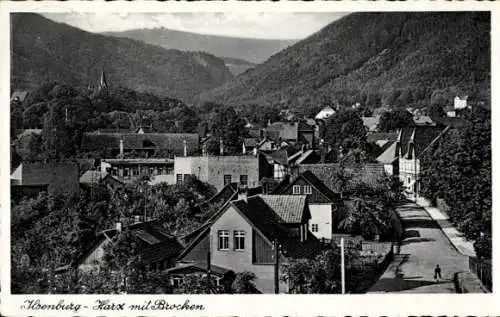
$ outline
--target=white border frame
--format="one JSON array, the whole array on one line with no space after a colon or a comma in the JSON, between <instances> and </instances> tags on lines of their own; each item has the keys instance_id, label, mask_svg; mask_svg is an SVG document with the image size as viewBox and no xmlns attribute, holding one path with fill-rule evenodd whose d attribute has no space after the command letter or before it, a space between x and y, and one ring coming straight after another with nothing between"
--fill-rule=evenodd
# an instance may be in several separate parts
<instances>
[{"instance_id":1,"label":"white border frame","mask_svg":"<svg viewBox=\"0 0 500 317\"><path fill-rule=\"evenodd\" d=\"M492 87L499 87L500 37L500 2L479 2L475 1L447 2L422 1L394 2L379 1L371 2L256 2L157 2L153 1L119 2L56 2L52 1L34 2L8 2L0 1L0 39L3 44L0 50L0 71L1 79L0 94L2 102L0 121L1 132L0 137L0 171L1 241L1 292L0 313L6 316L65 316L69 315L90 316L138 316L172 315L179 316L229 316L278 316L359 315L378 316L383 315L396 316L419 315L485 315L498 313L500 276L494 264L493 284L495 293L489 294L421 294L341 295L101 295L69 295L65 296L53 295L9 295L10 283L10 231L9 126L10 58L9 46L5 44L10 42L9 12L67 12L71 11L92 12L154 12L159 11L182 12L229 12L233 11L250 12L290 12L294 11L311 12L327 11L340 12L369 11L491 11L492 34L491 39L491 53ZM111 299L116 302L139 304L149 299L163 299L170 303L183 303L187 298L192 303L205 305L206 311L98 311L92 310L95 299ZM65 311L21 311L20 307L25 299L39 299L43 302L56 304L60 300L89 306L77 312ZM500 121L500 111L493 106L500 107L500 93L492 88L492 121ZM500 221L500 216L497 210L499 199L493 194L493 224L495 231ZM500 249L498 235L494 234L493 263L498 262ZM496 192L500 174L493 165L493 193ZM492 138L496 139L500 129L492 123ZM493 141L492 148L494 158L498 156L499 147Z\"/></svg>"}]
</instances>

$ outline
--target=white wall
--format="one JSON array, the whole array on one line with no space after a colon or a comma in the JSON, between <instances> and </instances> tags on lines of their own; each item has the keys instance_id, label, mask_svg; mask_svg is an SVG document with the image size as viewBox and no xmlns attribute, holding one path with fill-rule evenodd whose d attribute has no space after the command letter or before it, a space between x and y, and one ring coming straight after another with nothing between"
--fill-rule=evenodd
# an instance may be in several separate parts
<instances>
[{"instance_id":1,"label":"white wall","mask_svg":"<svg viewBox=\"0 0 500 317\"><path fill-rule=\"evenodd\" d=\"M332 212L332 208L331 204L310 204L309 207L311 214L311 219L309 222L309 230L319 239L325 238L326 239L332 239L332 219L333 217ZM318 232L312 232L312 224L318 224Z\"/></svg>"}]
</instances>

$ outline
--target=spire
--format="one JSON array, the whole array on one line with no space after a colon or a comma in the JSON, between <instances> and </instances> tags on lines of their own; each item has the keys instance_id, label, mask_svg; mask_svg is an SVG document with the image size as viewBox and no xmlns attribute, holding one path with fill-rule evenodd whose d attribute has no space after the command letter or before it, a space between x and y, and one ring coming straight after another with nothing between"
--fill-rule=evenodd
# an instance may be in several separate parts
<instances>
[{"instance_id":1,"label":"spire","mask_svg":"<svg viewBox=\"0 0 500 317\"><path fill-rule=\"evenodd\" d=\"M109 88L109 87L106 76L104 71L102 71L99 83L99 91L108 90Z\"/></svg>"}]
</instances>

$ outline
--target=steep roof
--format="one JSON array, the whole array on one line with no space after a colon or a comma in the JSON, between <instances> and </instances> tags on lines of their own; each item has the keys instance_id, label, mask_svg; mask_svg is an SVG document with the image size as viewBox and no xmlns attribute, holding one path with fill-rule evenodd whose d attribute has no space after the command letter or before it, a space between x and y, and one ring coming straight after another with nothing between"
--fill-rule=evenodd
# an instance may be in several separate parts
<instances>
[{"instance_id":1,"label":"steep roof","mask_svg":"<svg viewBox=\"0 0 500 317\"><path fill-rule=\"evenodd\" d=\"M398 134L397 132L376 132L367 135L367 142L372 143L376 143L379 141L396 141Z\"/></svg>"},{"instance_id":2,"label":"steep roof","mask_svg":"<svg viewBox=\"0 0 500 317\"><path fill-rule=\"evenodd\" d=\"M242 199L229 203L243 214L249 221L253 225L270 241L285 239L289 232L289 230L283 226L283 220L274 211L270 206L266 204L262 198L258 196L251 197L248 197L246 201Z\"/></svg>"},{"instance_id":3,"label":"steep roof","mask_svg":"<svg viewBox=\"0 0 500 317\"><path fill-rule=\"evenodd\" d=\"M183 155L184 149L184 141L186 141L188 155L198 154L199 148L199 135L192 133L146 133L142 134L130 133L86 133L83 135L81 147L85 150L94 150L119 149L121 139L125 150L157 149L166 150L170 150L175 155Z\"/></svg>"},{"instance_id":4,"label":"steep roof","mask_svg":"<svg viewBox=\"0 0 500 317\"><path fill-rule=\"evenodd\" d=\"M309 170L305 170L300 176L301 176L310 184L314 187L320 192L333 202L334 202L340 199L340 196L332 191L328 186L326 186L324 182L319 179L316 175Z\"/></svg>"},{"instance_id":5,"label":"steep roof","mask_svg":"<svg viewBox=\"0 0 500 317\"><path fill-rule=\"evenodd\" d=\"M355 186L360 183L364 183L376 185L381 177L385 176L384 164L374 164L370 163L366 164L348 164L343 165L339 163L328 163L326 164L304 164L299 166L299 173L309 170L318 178L330 189L335 193L348 192ZM350 180L347 187L343 187L337 180L336 175L344 173Z\"/></svg>"},{"instance_id":6,"label":"steep roof","mask_svg":"<svg viewBox=\"0 0 500 317\"><path fill-rule=\"evenodd\" d=\"M331 107L329 106L325 106L315 117L315 119L320 120L325 119L329 117L334 114L335 114L335 110Z\"/></svg>"},{"instance_id":7,"label":"steep roof","mask_svg":"<svg viewBox=\"0 0 500 317\"><path fill-rule=\"evenodd\" d=\"M378 124L380 120L380 116L374 116L370 117L362 117L363 124L367 129L369 131L376 131L377 129Z\"/></svg>"},{"instance_id":8,"label":"steep roof","mask_svg":"<svg viewBox=\"0 0 500 317\"><path fill-rule=\"evenodd\" d=\"M301 223L304 217L310 218L310 214L308 214L307 201L307 196L303 195L266 195L262 194L258 196L281 218L283 223L290 224L296 223Z\"/></svg>"},{"instance_id":9,"label":"steep roof","mask_svg":"<svg viewBox=\"0 0 500 317\"><path fill-rule=\"evenodd\" d=\"M383 164L390 164L394 162L397 158L396 153L396 149L397 145L396 142L392 142L390 146L381 154L376 158L376 161Z\"/></svg>"},{"instance_id":10,"label":"steep roof","mask_svg":"<svg viewBox=\"0 0 500 317\"><path fill-rule=\"evenodd\" d=\"M411 143L413 145L416 157L419 157L422 152L437 138L441 135L441 134L446 128L439 126L416 126L412 127L407 127L401 130L401 137L399 141L400 145L400 154L404 157L408 156L408 152Z\"/></svg>"},{"instance_id":11,"label":"steep roof","mask_svg":"<svg viewBox=\"0 0 500 317\"><path fill-rule=\"evenodd\" d=\"M28 92L26 91L15 91L12 95L10 100L13 101L17 99L19 102L23 102L27 96L28 94Z\"/></svg>"},{"instance_id":12,"label":"steep roof","mask_svg":"<svg viewBox=\"0 0 500 317\"><path fill-rule=\"evenodd\" d=\"M96 171L90 170L88 171L87 171L80 177L79 182L85 184L92 185L90 184L95 184L99 183L101 179L105 177L107 174L106 172L102 173L100 172L102 171Z\"/></svg>"}]
</instances>

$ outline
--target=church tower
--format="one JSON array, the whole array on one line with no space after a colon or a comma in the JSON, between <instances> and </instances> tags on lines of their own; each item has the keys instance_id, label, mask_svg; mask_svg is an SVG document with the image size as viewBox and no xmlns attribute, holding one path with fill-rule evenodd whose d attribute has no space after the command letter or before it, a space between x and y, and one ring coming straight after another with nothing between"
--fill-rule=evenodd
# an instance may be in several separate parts
<instances>
[{"instance_id":1,"label":"church tower","mask_svg":"<svg viewBox=\"0 0 500 317\"><path fill-rule=\"evenodd\" d=\"M108 93L109 91L109 86L106 75L104 71L102 71L101 74L100 81L99 79L98 92L101 93Z\"/></svg>"}]
</instances>

